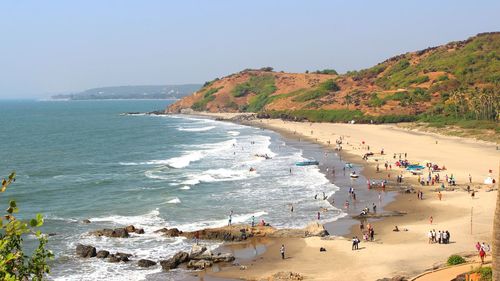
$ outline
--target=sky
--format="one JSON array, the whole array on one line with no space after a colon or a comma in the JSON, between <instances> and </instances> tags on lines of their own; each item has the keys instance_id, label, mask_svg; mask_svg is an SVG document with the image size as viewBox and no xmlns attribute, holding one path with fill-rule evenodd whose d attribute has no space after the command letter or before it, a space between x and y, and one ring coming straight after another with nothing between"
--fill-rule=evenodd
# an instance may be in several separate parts
<instances>
[{"instance_id":1,"label":"sky","mask_svg":"<svg viewBox=\"0 0 500 281\"><path fill-rule=\"evenodd\" d=\"M48 1L0 1L0 98L41 98L56 93L78 92L92 87L127 85L152 85L201 83L245 69L271 66L280 71L293 72L331 68L341 72L366 68L395 55L468 38L480 32L500 31L500 1L471 1L449 0L438 1L410 0L377 1L291 0L206 0L152 1L102 0Z\"/></svg>"}]
</instances>

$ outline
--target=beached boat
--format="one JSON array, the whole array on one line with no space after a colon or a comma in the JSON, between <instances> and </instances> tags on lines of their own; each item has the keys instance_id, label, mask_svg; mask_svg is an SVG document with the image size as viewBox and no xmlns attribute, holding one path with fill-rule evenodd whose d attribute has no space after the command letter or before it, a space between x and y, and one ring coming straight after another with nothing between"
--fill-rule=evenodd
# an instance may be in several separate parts
<instances>
[{"instance_id":1,"label":"beached boat","mask_svg":"<svg viewBox=\"0 0 500 281\"><path fill-rule=\"evenodd\" d=\"M419 165L411 165L407 166L406 170L411 171L418 171L423 169L426 167Z\"/></svg>"},{"instance_id":2,"label":"beached boat","mask_svg":"<svg viewBox=\"0 0 500 281\"><path fill-rule=\"evenodd\" d=\"M353 164L351 163L346 163L345 166L347 168L353 168Z\"/></svg>"},{"instance_id":3,"label":"beached boat","mask_svg":"<svg viewBox=\"0 0 500 281\"><path fill-rule=\"evenodd\" d=\"M352 172L351 174L350 172L350 177L353 178L357 178L360 176L354 172Z\"/></svg>"},{"instance_id":4,"label":"beached boat","mask_svg":"<svg viewBox=\"0 0 500 281\"><path fill-rule=\"evenodd\" d=\"M306 166L315 165L319 165L319 162L315 160L306 160L304 161L296 162L295 165L298 166Z\"/></svg>"}]
</instances>

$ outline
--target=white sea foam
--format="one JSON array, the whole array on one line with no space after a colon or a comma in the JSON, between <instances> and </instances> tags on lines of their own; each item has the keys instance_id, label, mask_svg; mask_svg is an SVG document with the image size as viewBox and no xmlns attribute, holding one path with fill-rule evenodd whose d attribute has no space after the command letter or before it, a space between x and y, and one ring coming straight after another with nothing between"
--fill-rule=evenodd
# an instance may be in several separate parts
<instances>
[{"instance_id":1,"label":"white sea foam","mask_svg":"<svg viewBox=\"0 0 500 281\"><path fill-rule=\"evenodd\" d=\"M238 131L227 131L227 135L228 134L232 136L236 136L240 135L240 132Z\"/></svg>"},{"instance_id":2,"label":"white sea foam","mask_svg":"<svg viewBox=\"0 0 500 281\"><path fill-rule=\"evenodd\" d=\"M188 190L192 188L191 187L186 185L187 186L183 186L178 189L184 190Z\"/></svg>"},{"instance_id":3,"label":"white sea foam","mask_svg":"<svg viewBox=\"0 0 500 281\"><path fill-rule=\"evenodd\" d=\"M219 169L212 169L198 173L188 174L187 177L188 179L182 182L182 184L189 185L194 185L198 184L202 182L216 182L231 181L242 180L260 176L259 175L256 170L251 172L248 170L234 170L221 168Z\"/></svg>"},{"instance_id":4,"label":"white sea foam","mask_svg":"<svg viewBox=\"0 0 500 281\"><path fill-rule=\"evenodd\" d=\"M160 225L165 225L167 222L159 216L160 214L159 209L157 208L147 213L142 215L130 216L114 215L101 217L90 218L89 220L93 222L106 222L111 224L124 226L129 225L133 225L137 227L147 228L156 227Z\"/></svg>"},{"instance_id":5,"label":"white sea foam","mask_svg":"<svg viewBox=\"0 0 500 281\"><path fill-rule=\"evenodd\" d=\"M176 129L180 131L195 132L202 132L211 130L215 128L215 126L208 126L204 127L196 127L190 128L180 127Z\"/></svg>"},{"instance_id":6,"label":"white sea foam","mask_svg":"<svg viewBox=\"0 0 500 281\"><path fill-rule=\"evenodd\" d=\"M181 200L177 197L174 198L166 202L169 204L177 204L181 203Z\"/></svg>"}]
</instances>

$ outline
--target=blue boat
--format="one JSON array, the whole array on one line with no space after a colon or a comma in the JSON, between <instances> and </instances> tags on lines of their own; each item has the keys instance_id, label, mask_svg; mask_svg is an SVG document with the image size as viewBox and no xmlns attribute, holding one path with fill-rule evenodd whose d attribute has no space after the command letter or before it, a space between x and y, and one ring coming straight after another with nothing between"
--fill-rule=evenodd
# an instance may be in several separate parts
<instances>
[{"instance_id":1,"label":"blue boat","mask_svg":"<svg viewBox=\"0 0 500 281\"><path fill-rule=\"evenodd\" d=\"M319 162L315 160L306 160L304 161L296 162L295 165L298 166L306 166L315 165L319 165Z\"/></svg>"},{"instance_id":2,"label":"blue boat","mask_svg":"<svg viewBox=\"0 0 500 281\"><path fill-rule=\"evenodd\" d=\"M425 168L424 166L418 165L410 165L405 169L409 171L417 170L421 170Z\"/></svg>"}]
</instances>

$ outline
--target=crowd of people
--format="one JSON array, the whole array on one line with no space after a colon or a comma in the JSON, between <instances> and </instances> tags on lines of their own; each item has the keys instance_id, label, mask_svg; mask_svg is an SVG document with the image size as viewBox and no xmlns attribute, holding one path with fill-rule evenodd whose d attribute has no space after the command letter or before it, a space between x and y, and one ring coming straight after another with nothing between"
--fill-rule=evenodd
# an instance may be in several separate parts
<instances>
[{"instance_id":1,"label":"crowd of people","mask_svg":"<svg viewBox=\"0 0 500 281\"><path fill-rule=\"evenodd\" d=\"M450 236L450 232L448 230L444 231L439 230L437 233L434 228L428 232L428 243L431 244L436 244L434 243L443 244L449 244L451 235Z\"/></svg>"}]
</instances>

